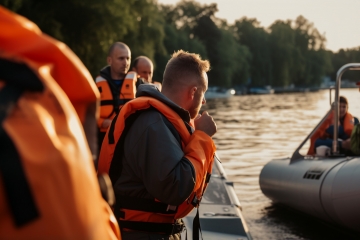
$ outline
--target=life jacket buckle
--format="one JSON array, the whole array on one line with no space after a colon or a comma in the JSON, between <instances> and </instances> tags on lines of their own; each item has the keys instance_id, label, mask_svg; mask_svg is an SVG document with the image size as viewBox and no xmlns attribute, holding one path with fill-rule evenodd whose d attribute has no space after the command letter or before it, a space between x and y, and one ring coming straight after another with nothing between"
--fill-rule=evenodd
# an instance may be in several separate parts
<instances>
[{"instance_id":1,"label":"life jacket buckle","mask_svg":"<svg viewBox=\"0 0 360 240\"><path fill-rule=\"evenodd\" d=\"M168 210L172 211L176 211L177 207L177 206L172 205L168 205L166 211L170 211Z\"/></svg>"},{"instance_id":2,"label":"life jacket buckle","mask_svg":"<svg viewBox=\"0 0 360 240\"><path fill-rule=\"evenodd\" d=\"M211 173L207 173L205 181L205 183L209 183L211 177Z\"/></svg>"},{"instance_id":3,"label":"life jacket buckle","mask_svg":"<svg viewBox=\"0 0 360 240\"><path fill-rule=\"evenodd\" d=\"M201 199L198 199L196 195L195 195L191 203L194 207L198 207L199 203L200 203Z\"/></svg>"}]
</instances>

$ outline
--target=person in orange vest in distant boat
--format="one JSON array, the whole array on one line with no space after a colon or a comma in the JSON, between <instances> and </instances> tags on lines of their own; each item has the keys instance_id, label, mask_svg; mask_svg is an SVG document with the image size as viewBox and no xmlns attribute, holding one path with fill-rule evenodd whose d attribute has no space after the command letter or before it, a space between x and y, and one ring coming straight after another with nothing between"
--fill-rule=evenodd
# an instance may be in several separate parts
<instances>
[{"instance_id":1,"label":"person in orange vest in distant boat","mask_svg":"<svg viewBox=\"0 0 360 240\"><path fill-rule=\"evenodd\" d=\"M114 188L116 200L114 211L122 231L123 240L132 239L179 239L184 226L181 219L191 212L193 208L197 208L210 178L216 147L211 137L216 133L217 127L212 117L205 110L200 116L199 111L205 102L204 95L208 87L207 73L210 68L210 63L206 60L202 60L198 54L184 52L180 50L174 54L167 64L164 73L162 93L154 85L146 84L139 86L135 99L126 103L112 123L104 139L100 154L98 168L98 173L108 173ZM199 230L193 229L193 240L198 239ZM190 124L190 119L194 119L194 129Z\"/></svg>"},{"instance_id":2,"label":"person in orange vest in distant boat","mask_svg":"<svg viewBox=\"0 0 360 240\"><path fill-rule=\"evenodd\" d=\"M129 47L124 42L114 42L109 49L107 59L108 66L101 69L100 74L95 80L101 96L100 99L100 117L98 120L98 143L99 151L106 132L112 120L119 111L119 108L128 101L135 98L136 88L141 84L145 82L141 79L139 79L136 73L132 71L128 72L130 67L131 59L131 52Z\"/></svg>"},{"instance_id":3,"label":"person in orange vest in distant boat","mask_svg":"<svg viewBox=\"0 0 360 240\"><path fill-rule=\"evenodd\" d=\"M162 88L161 82L154 81L152 80L153 74L153 63L148 57L144 56L139 56L134 60L132 70L136 72L140 78L142 78L148 83L154 84L159 90L160 92Z\"/></svg>"},{"instance_id":4,"label":"person in orange vest in distant boat","mask_svg":"<svg viewBox=\"0 0 360 240\"><path fill-rule=\"evenodd\" d=\"M343 149L342 145L343 141L345 142L350 139L353 128L355 124L359 123L359 120L348 112L348 100L343 96L339 96L339 105L338 140L338 145L340 149L340 153L346 151L347 146ZM334 130L333 114L331 114L327 125L322 128L326 129L322 131L318 139L316 139L314 147L316 148L320 146L327 146L330 148L332 147Z\"/></svg>"}]
</instances>

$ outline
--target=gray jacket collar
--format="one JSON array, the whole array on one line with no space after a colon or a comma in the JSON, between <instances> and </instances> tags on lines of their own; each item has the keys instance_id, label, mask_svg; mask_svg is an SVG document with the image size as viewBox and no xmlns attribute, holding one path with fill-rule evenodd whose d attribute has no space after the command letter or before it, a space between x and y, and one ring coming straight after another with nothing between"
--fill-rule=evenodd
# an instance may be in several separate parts
<instances>
[{"instance_id":1,"label":"gray jacket collar","mask_svg":"<svg viewBox=\"0 0 360 240\"><path fill-rule=\"evenodd\" d=\"M190 122L190 115L188 111L182 108L176 104L160 92L155 86L156 85L148 84L141 84L138 88L137 90L136 97L147 96L152 97L160 101L168 106L177 113L182 119L188 123Z\"/></svg>"}]
</instances>

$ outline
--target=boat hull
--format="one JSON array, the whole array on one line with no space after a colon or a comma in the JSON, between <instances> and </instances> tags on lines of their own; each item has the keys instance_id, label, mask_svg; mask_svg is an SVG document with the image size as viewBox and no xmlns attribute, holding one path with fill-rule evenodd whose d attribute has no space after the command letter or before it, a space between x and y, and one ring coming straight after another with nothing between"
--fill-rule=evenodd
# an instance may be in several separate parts
<instances>
[{"instance_id":1,"label":"boat hull","mask_svg":"<svg viewBox=\"0 0 360 240\"><path fill-rule=\"evenodd\" d=\"M360 157L348 157L346 158L318 158L304 159L290 163L290 158L284 159L274 160L265 165L260 174L260 187L263 193L272 200L321 219L360 232Z\"/></svg>"},{"instance_id":2,"label":"boat hull","mask_svg":"<svg viewBox=\"0 0 360 240\"><path fill-rule=\"evenodd\" d=\"M218 160L215 160L212 175L208 186L202 199L199 209L200 225L203 239L210 240L228 240L232 239L243 240L250 240L252 239L245 221L242 215L240 202L237 197L232 183L227 180L224 170ZM186 234L191 240L192 232L193 220L196 214L196 209L194 209L187 217L183 218L187 231L182 234L182 239L186 239Z\"/></svg>"}]
</instances>

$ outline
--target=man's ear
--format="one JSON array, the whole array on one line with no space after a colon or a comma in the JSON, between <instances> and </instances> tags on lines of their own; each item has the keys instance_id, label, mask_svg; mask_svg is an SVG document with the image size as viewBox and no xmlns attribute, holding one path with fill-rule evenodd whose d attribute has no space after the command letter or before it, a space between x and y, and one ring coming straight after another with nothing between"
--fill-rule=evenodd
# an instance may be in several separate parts
<instances>
[{"instance_id":1,"label":"man's ear","mask_svg":"<svg viewBox=\"0 0 360 240\"><path fill-rule=\"evenodd\" d=\"M107 64L110 65L111 65L112 60L111 57L108 56L107 59Z\"/></svg>"},{"instance_id":2,"label":"man's ear","mask_svg":"<svg viewBox=\"0 0 360 240\"><path fill-rule=\"evenodd\" d=\"M197 88L198 87L194 86L190 88L189 94L191 99L194 99L195 94L197 90Z\"/></svg>"}]
</instances>

